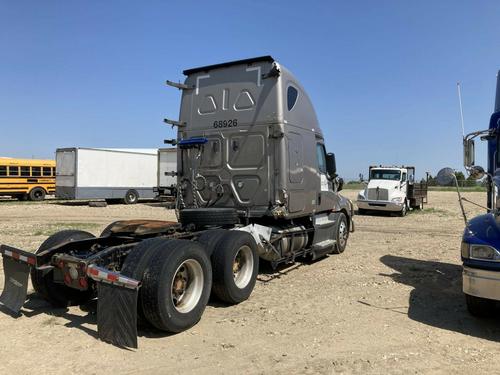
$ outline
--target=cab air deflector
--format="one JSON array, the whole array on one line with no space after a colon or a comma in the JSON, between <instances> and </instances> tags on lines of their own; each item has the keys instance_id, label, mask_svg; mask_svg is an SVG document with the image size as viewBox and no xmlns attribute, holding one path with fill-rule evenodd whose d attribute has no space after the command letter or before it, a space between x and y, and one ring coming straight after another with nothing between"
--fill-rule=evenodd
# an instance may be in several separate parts
<instances>
[{"instance_id":1,"label":"cab air deflector","mask_svg":"<svg viewBox=\"0 0 500 375\"><path fill-rule=\"evenodd\" d=\"M234 65L246 64L250 64L258 62L268 62L272 63L276 60L270 55L265 55L267 56L263 56L252 58L239 60L228 62L200 67L191 69L183 70L183 74L187 76L195 73L208 71L214 69L222 68L227 67Z\"/></svg>"}]
</instances>

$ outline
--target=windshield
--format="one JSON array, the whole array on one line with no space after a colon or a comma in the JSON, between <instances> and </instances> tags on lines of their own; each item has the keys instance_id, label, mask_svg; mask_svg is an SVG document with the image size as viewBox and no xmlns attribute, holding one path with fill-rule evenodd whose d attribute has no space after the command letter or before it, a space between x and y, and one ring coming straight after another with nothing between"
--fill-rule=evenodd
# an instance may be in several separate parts
<instances>
[{"instance_id":1,"label":"windshield","mask_svg":"<svg viewBox=\"0 0 500 375\"><path fill-rule=\"evenodd\" d=\"M400 180L401 172L398 170L375 169L374 169L372 169L370 173L370 180L374 179L383 180L393 180L398 181Z\"/></svg>"}]
</instances>

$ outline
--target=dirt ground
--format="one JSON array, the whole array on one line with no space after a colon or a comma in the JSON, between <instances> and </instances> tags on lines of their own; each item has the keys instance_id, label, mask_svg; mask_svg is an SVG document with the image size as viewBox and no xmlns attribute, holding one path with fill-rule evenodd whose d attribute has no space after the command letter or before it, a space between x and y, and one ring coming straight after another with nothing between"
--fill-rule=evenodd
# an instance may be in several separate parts
<instances>
[{"instance_id":1,"label":"dirt ground","mask_svg":"<svg viewBox=\"0 0 500 375\"><path fill-rule=\"evenodd\" d=\"M30 290L27 302L19 319L0 313L0 373L70 374L74 373L97 374L111 372L123 374L212 373L248 374L261 373L387 373L396 374L419 373L493 373L500 370L495 358L500 352L500 328L497 321L475 319L467 313L461 289L460 240L463 224L455 194L451 192L430 192L428 207L422 212L413 212L404 218L384 216L356 216L356 232L352 234L344 254L328 257L311 264L297 264L273 274L261 274L250 299L236 306L226 306L210 302L201 321L189 331L170 336L154 331L139 331L139 350L123 350L96 340L96 317L92 308L53 309ZM110 221L129 218L174 219L174 212L155 204L119 205L97 208L50 203L40 204L0 202L0 243L34 251L49 234L66 227L85 229L97 235ZM485 193L466 193L467 198L484 203ZM471 216L482 211L468 204L467 208ZM346 191L345 195L355 199L356 191Z\"/></svg>"}]
</instances>

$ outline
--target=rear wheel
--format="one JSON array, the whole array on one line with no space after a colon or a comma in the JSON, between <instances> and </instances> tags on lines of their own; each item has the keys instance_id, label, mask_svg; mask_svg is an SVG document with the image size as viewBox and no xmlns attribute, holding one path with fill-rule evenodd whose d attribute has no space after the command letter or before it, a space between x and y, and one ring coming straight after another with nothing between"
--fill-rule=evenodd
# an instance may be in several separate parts
<instances>
[{"instance_id":1,"label":"rear wheel","mask_svg":"<svg viewBox=\"0 0 500 375\"><path fill-rule=\"evenodd\" d=\"M94 290L89 288L88 290L82 291L71 288L61 283L54 282L54 270L46 272L41 271L31 268L31 278L34 289L38 293L46 300L54 306L59 307L66 307L72 305L79 305L87 302L94 297ZM68 242L94 238L92 234L84 231L72 230L64 230L53 235L43 242L39 249L36 252L37 254L52 247Z\"/></svg>"},{"instance_id":2,"label":"rear wheel","mask_svg":"<svg viewBox=\"0 0 500 375\"><path fill-rule=\"evenodd\" d=\"M134 190L128 190L124 197L123 202L126 204L135 204L138 202L139 196L138 192Z\"/></svg>"},{"instance_id":3,"label":"rear wheel","mask_svg":"<svg viewBox=\"0 0 500 375\"><path fill-rule=\"evenodd\" d=\"M164 238L151 238L143 241L139 243L130 251L125 260L122 267L121 274L136 280L141 281L143 280L145 272L148 268L151 260L156 253L166 246L169 240ZM137 312L139 324L144 324L147 320L144 315L142 307L142 297L141 292L139 292L138 299ZM101 236L103 236L108 228L107 227Z\"/></svg>"},{"instance_id":4,"label":"rear wheel","mask_svg":"<svg viewBox=\"0 0 500 375\"><path fill-rule=\"evenodd\" d=\"M470 314L477 317L489 317L493 316L495 309L496 304L494 300L487 299L465 294L467 308Z\"/></svg>"},{"instance_id":5,"label":"rear wheel","mask_svg":"<svg viewBox=\"0 0 500 375\"><path fill-rule=\"evenodd\" d=\"M204 311L209 298L212 281L212 271L210 261L202 246L193 241L181 240L169 240L150 260L148 268L145 273L141 290L142 306L145 317L152 325L161 330L177 333L185 330L196 324L200 319Z\"/></svg>"},{"instance_id":6,"label":"rear wheel","mask_svg":"<svg viewBox=\"0 0 500 375\"><path fill-rule=\"evenodd\" d=\"M248 299L254 288L259 267L259 258L257 254L256 245L252 236L245 232L234 230L226 233L219 241L216 246L212 255L213 281L212 291L218 298L227 303L236 304Z\"/></svg>"},{"instance_id":7,"label":"rear wheel","mask_svg":"<svg viewBox=\"0 0 500 375\"><path fill-rule=\"evenodd\" d=\"M211 257L215 248L220 240L228 231L224 229L214 229L212 230L208 230L204 232L197 238L197 242L203 245L205 249L208 256Z\"/></svg>"},{"instance_id":8,"label":"rear wheel","mask_svg":"<svg viewBox=\"0 0 500 375\"><path fill-rule=\"evenodd\" d=\"M37 188L33 188L29 193L29 199L32 201L43 201L45 198L46 193L44 189L39 187L35 187Z\"/></svg>"}]
</instances>

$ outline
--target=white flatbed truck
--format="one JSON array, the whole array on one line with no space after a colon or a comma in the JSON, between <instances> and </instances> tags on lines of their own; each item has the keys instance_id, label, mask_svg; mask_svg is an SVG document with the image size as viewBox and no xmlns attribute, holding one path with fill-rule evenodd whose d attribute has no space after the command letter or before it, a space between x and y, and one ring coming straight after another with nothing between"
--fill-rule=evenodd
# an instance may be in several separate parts
<instances>
[{"instance_id":1,"label":"white flatbed truck","mask_svg":"<svg viewBox=\"0 0 500 375\"><path fill-rule=\"evenodd\" d=\"M370 211L385 211L398 213L401 216L405 216L409 209L422 209L424 204L427 203L427 183L419 183L415 182L415 167L405 166L398 167L390 166L370 166L369 171L369 181L367 187L359 192L357 199L358 214L364 214Z\"/></svg>"}]
</instances>

